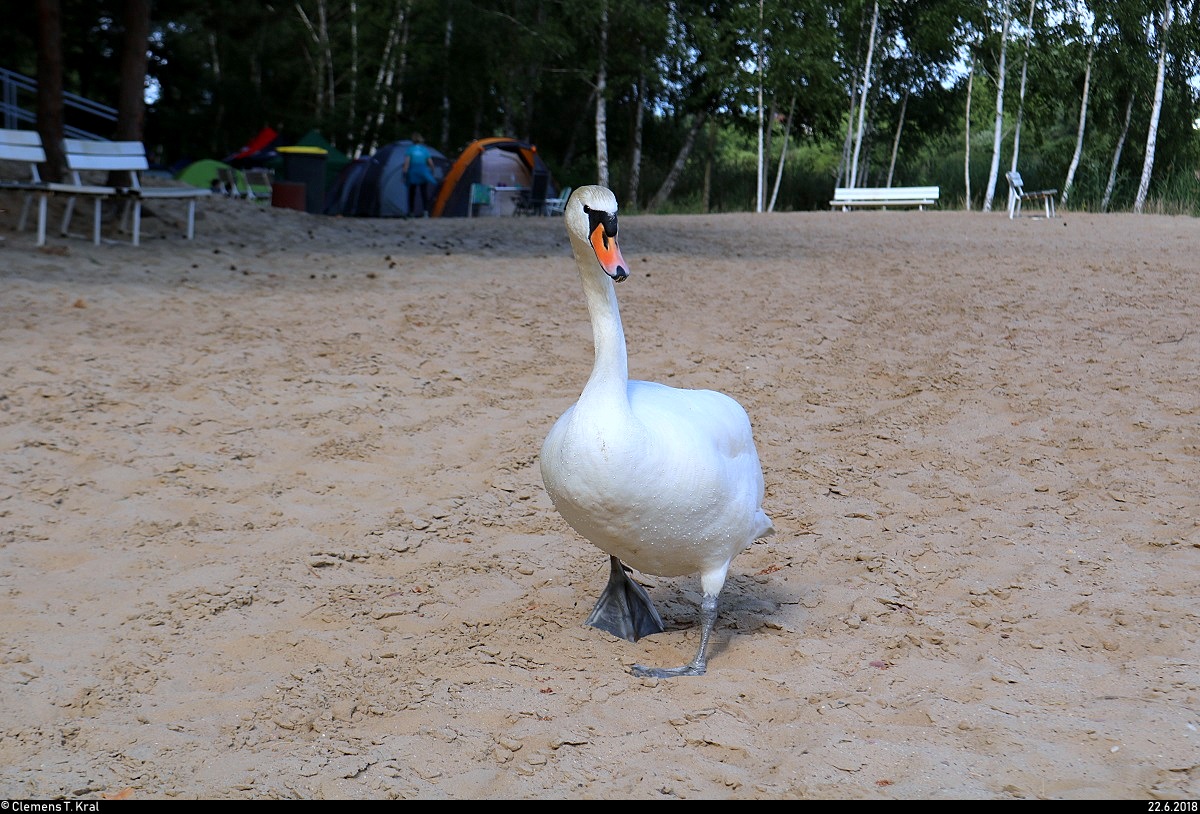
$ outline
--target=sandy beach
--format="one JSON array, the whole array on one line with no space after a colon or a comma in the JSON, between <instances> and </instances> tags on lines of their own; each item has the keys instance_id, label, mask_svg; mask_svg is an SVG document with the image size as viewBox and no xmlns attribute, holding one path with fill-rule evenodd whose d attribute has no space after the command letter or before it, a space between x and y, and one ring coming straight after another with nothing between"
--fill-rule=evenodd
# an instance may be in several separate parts
<instances>
[{"instance_id":1,"label":"sandy beach","mask_svg":"<svg viewBox=\"0 0 1200 814\"><path fill-rule=\"evenodd\" d=\"M330 218L221 198L200 202L195 241L183 239L182 206L156 205L143 222L142 246L108 242L52 235L43 249L16 227L20 198L0 195L0 798L178 799L1198 799L1200 790L1200 221L1182 216L1062 213L1053 220L956 211L621 217L621 242L633 275L618 288L633 377L730 393L752 418L776 532L733 560L705 676L664 680L631 677L632 663L682 664L696 649L698 580L640 576L669 629L633 645L583 624L607 577L608 560L557 516L541 484L537 452L552 423L578 396L593 362L590 324L561 218L370 220Z\"/></svg>"}]
</instances>

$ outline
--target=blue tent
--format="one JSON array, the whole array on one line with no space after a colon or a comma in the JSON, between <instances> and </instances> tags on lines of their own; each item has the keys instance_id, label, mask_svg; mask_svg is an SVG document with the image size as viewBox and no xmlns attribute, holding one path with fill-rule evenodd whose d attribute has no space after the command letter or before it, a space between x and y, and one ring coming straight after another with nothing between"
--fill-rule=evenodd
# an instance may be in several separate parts
<instances>
[{"instance_id":1,"label":"blue tent","mask_svg":"<svg viewBox=\"0 0 1200 814\"><path fill-rule=\"evenodd\" d=\"M325 214L364 217L401 217L408 214L408 187L402 170L405 153L412 142L404 139L379 148L371 157L354 160L343 169L326 198ZM435 166L435 183L431 190L427 208L431 207L451 162L439 150L429 147Z\"/></svg>"}]
</instances>

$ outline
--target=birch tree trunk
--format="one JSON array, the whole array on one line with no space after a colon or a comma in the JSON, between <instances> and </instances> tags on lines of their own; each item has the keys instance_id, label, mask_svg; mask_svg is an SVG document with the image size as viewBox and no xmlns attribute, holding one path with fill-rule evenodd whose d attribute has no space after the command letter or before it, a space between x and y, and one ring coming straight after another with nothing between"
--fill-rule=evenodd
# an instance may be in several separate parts
<instances>
[{"instance_id":1,"label":"birch tree trunk","mask_svg":"<svg viewBox=\"0 0 1200 814\"><path fill-rule=\"evenodd\" d=\"M331 44L329 36L327 13L325 0L318 0L316 24L310 19L300 2L295 2L294 6L301 21L313 42L315 49L315 54L312 66L314 77L315 100L314 107L318 115L333 111L336 101L334 85L335 79Z\"/></svg>"},{"instance_id":2,"label":"birch tree trunk","mask_svg":"<svg viewBox=\"0 0 1200 814\"><path fill-rule=\"evenodd\" d=\"M997 85L996 106L993 141L993 149L988 181L982 208L984 212L991 212L998 175L1001 148L1004 113L1004 97L1006 66L1006 55L1008 36L1011 20L1009 3L1005 0L1003 8L1003 17L1000 54L997 75Z\"/></svg>"},{"instance_id":3,"label":"birch tree trunk","mask_svg":"<svg viewBox=\"0 0 1200 814\"><path fill-rule=\"evenodd\" d=\"M849 187L858 187L858 168L865 124L865 112L868 95L879 10L878 0L875 0L872 21L870 30L867 55L863 75L862 87L859 104L857 131L853 156L850 168L850 180Z\"/></svg>"},{"instance_id":4,"label":"birch tree trunk","mask_svg":"<svg viewBox=\"0 0 1200 814\"><path fill-rule=\"evenodd\" d=\"M704 172L701 211L706 214L710 211L712 171L716 149L717 127L710 125L707 129L707 145L705 153L705 167Z\"/></svg>"},{"instance_id":5,"label":"birch tree trunk","mask_svg":"<svg viewBox=\"0 0 1200 814\"><path fill-rule=\"evenodd\" d=\"M630 173L627 196L627 200L633 207L637 208L637 203L640 192L640 168L642 157L642 152L644 129L644 115L646 104L646 88L647 76L643 69L639 74L634 117L634 128L630 161ZM644 45L641 51L642 59L640 64L645 65L645 50Z\"/></svg>"},{"instance_id":6,"label":"birch tree trunk","mask_svg":"<svg viewBox=\"0 0 1200 814\"><path fill-rule=\"evenodd\" d=\"M1020 136L1023 119L1024 102L1027 84L1027 72L1031 43L1036 0L1030 0L1030 8L1022 66L1017 117L1014 132L1014 138L1010 170L1016 173L1018 166ZM1015 191L1009 184L1007 206L1010 212L1014 202Z\"/></svg>"},{"instance_id":7,"label":"birch tree trunk","mask_svg":"<svg viewBox=\"0 0 1200 814\"><path fill-rule=\"evenodd\" d=\"M770 212L774 211L781 183L790 136L790 131L792 126L795 107L797 99L795 94L793 94L785 127L779 162L777 169L774 186L768 210Z\"/></svg>"},{"instance_id":8,"label":"birch tree trunk","mask_svg":"<svg viewBox=\"0 0 1200 814\"><path fill-rule=\"evenodd\" d=\"M441 110L442 114L441 129L441 146L446 149L450 140L450 128L451 106L449 87L450 65L450 56L453 37L453 16L452 7L448 7L443 43L443 51L446 67L443 73Z\"/></svg>"},{"instance_id":9,"label":"birch tree trunk","mask_svg":"<svg viewBox=\"0 0 1200 814\"><path fill-rule=\"evenodd\" d=\"M704 110L697 114L687 134L684 142L672 166L662 184L647 206L647 212L654 212L668 200L693 148L697 134L707 119L708 111Z\"/></svg>"},{"instance_id":10,"label":"birch tree trunk","mask_svg":"<svg viewBox=\"0 0 1200 814\"><path fill-rule=\"evenodd\" d=\"M355 158L374 151L387 116L388 109L395 83L397 62L396 52L402 36L402 30L406 29L407 13L412 0L398 2L390 21L372 88L370 97L373 110L366 111L362 128L353 152Z\"/></svg>"},{"instance_id":11,"label":"birch tree trunk","mask_svg":"<svg viewBox=\"0 0 1200 814\"><path fill-rule=\"evenodd\" d=\"M1068 170L1061 195L1061 205L1065 207L1068 203L1069 195L1080 160L1084 138L1087 113L1090 91L1090 78L1093 61L1095 43L1094 38L1090 44L1087 58L1075 149Z\"/></svg>"},{"instance_id":12,"label":"birch tree trunk","mask_svg":"<svg viewBox=\"0 0 1200 814\"><path fill-rule=\"evenodd\" d=\"M358 93L359 61L358 18L358 5L356 0L350 0L349 5L351 49L350 82L350 97L347 121L352 122L358 121L357 109Z\"/></svg>"},{"instance_id":13,"label":"birch tree trunk","mask_svg":"<svg viewBox=\"0 0 1200 814\"><path fill-rule=\"evenodd\" d=\"M886 185L889 189L892 185L898 149L905 120L907 103L909 96L909 90L906 88L904 93L895 136L893 142L892 153L887 176Z\"/></svg>"},{"instance_id":14,"label":"birch tree trunk","mask_svg":"<svg viewBox=\"0 0 1200 814\"><path fill-rule=\"evenodd\" d=\"M964 167L965 195L964 207L966 211L971 211L972 205L970 166L971 105L975 67L974 59L971 60L969 72L966 103L965 124Z\"/></svg>"},{"instance_id":15,"label":"birch tree trunk","mask_svg":"<svg viewBox=\"0 0 1200 814\"><path fill-rule=\"evenodd\" d=\"M758 0L758 169L755 180L754 210L758 213L762 213L762 202L764 195L764 184L766 171L763 167L762 140L763 117L762 112L762 8L763 0Z\"/></svg>"},{"instance_id":16,"label":"birch tree trunk","mask_svg":"<svg viewBox=\"0 0 1200 814\"><path fill-rule=\"evenodd\" d=\"M845 134L837 176L835 182L835 186L844 186L849 175L849 165L853 142L854 122L856 106L858 81L854 76L851 86L849 97L850 102Z\"/></svg>"},{"instance_id":17,"label":"birch tree trunk","mask_svg":"<svg viewBox=\"0 0 1200 814\"><path fill-rule=\"evenodd\" d=\"M1136 94L1131 92L1127 103L1122 131L1115 147L1105 190L1100 206L1100 211L1108 211L1116 181L1119 162L1128 133Z\"/></svg>"},{"instance_id":18,"label":"birch tree trunk","mask_svg":"<svg viewBox=\"0 0 1200 814\"><path fill-rule=\"evenodd\" d=\"M599 67L597 75L596 90L595 130L597 165L597 183L605 187L609 187L609 170L606 127L606 72L608 25L608 2L605 0L601 6L601 11Z\"/></svg>"},{"instance_id":19,"label":"birch tree trunk","mask_svg":"<svg viewBox=\"0 0 1200 814\"><path fill-rule=\"evenodd\" d=\"M1134 211L1140 214L1144 209L1153 170L1158 124L1161 111L1165 79L1165 65L1167 49L1167 35L1172 22L1173 4L1172 0L1165 0L1161 25L1159 31L1159 51L1155 89L1146 143L1145 154L1141 176L1134 204Z\"/></svg>"}]
</instances>

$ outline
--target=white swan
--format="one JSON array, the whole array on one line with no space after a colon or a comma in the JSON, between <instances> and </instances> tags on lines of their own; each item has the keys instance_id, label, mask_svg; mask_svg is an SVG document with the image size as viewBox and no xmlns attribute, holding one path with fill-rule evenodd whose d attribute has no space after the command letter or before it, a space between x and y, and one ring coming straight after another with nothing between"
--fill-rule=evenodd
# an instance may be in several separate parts
<instances>
[{"instance_id":1,"label":"white swan","mask_svg":"<svg viewBox=\"0 0 1200 814\"><path fill-rule=\"evenodd\" d=\"M614 285L629 275L617 242L617 202L612 192L602 186L583 186L570 195L564 215L592 324L595 352L594 367L580 397L555 423L541 447L540 464L545 487L556 509L576 532L610 555L610 580L587 623L631 641L665 629L647 594L627 574L623 562L642 572L669 577L699 573L703 595L700 611L702 630L698 652L690 663L674 668L633 667L635 675L662 677L704 674L708 641L717 616L717 601L733 557L758 538L774 532L772 522L762 509L764 481L747 414L735 400L710 390L687 390L628 379L626 346Z\"/></svg>"}]
</instances>

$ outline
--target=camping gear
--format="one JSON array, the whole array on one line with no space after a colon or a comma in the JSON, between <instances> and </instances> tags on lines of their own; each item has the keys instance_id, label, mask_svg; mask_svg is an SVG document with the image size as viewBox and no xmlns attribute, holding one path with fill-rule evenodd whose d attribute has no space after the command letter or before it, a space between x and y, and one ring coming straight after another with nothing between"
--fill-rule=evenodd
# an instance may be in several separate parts
<instances>
[{"instance_id":1,"label":"camping gear","mask_svg":"<svg viewBox=\"0 0 1200 814\"><path fill-rule=\"evenodd\" d=\"M408 215L408 189L402 168L407 149L413 143L409 140L402 140L381 147L370 158L361 158L349 163L342 171L330 190L324 210L325 214L366 217L402 217ZM431 193L436 201L439 185L452 163L440 151L426 145L432 155L435 166L435 184Z\"/></svg>"},{"instance_id":2,"label":"camping gear","mask_svg":"<svg viewBox=\"0 0 1200 814\"><path fill-rule=\"evenodd\" d=\"M546 196L554 198L559 188L534 146L513 138L493 137L476 141L468 146L449 169L434 202L432 213L433 217L466 217L470 213L472 204L471 188L473 184L484 184L496 189L495 203L489 207L478 207L476 211L481 215L513 214L520 189L531 189L534 173L545 173L548 179Z\"/></svg>"}]
</instances>

